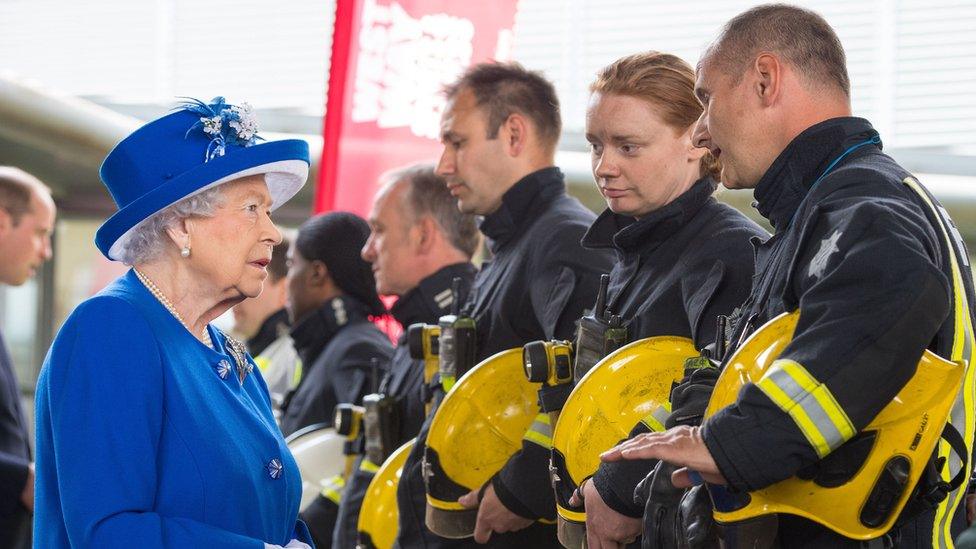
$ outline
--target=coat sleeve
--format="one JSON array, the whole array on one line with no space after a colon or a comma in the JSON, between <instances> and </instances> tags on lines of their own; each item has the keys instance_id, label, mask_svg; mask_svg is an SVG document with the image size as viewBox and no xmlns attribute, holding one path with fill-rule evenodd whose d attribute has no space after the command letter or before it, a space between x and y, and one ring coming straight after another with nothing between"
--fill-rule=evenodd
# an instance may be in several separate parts
<instances>
[{"instance_id":1,"label":"coat sleeve","mask_svg":"<svg viewBox=\"0 0 976 549\"><path fill-rule=\"evenodd\" d=\"M582 224L565 224L553 227L548 240L540 243L532 252L537 258L530 280L529 295L534 315L547 339L574 339L578 319L594 305L599 286L600 275L611 272L612 256L609 251L584 249L579 243L586 229Z\"/></svg>"},{"instance_id":2,"label":"coat sleeve","mask_svg":"<svg viewBox=\"0 0 976 549\"><path fill-rule=\"evenodd\" d=\"M12 514L21 504L20 500L28 477L29 462L14 455L0 452L0 516Z\"/></svg>"},{"instance_id":3,"label":"coat sleeve","mask_svg":"<svg viewBox=\"0 0 976 549\"><path fill-rule=\"evenodd\" d=\"M608 252L582 249L579 242L586 227L580 226L553 228L554 238L540 247L540 272L533 275L530 290L533 308L547 338L573 340L576 322L594 303L598 289L600 275L610 271L611 258ZM526 518L555 520L555 498L551 485L548 468L552 441L552 427L547 414L539 414L523 438L522 447L505 465L492 482L500 501L511 511Z\"/></svg>"},{"instance_id":4,"label":"coat sleeve","mask_svg":"<svg viewBox=\"0 0 976 549\"><path fill-rule=\"evenodd\" d=\"M249 547L263 549L264 540L249 538L189 519L162 515L152 510L157 487L157 452L165 415L160 394L163 385L162 364L155 337L145 319L129 304L117 298L103 297L88 301L70 318L52 349L49 364L49 413L50 446L38 444L38 461L53 459L57 479L46 479L58 485L40 493L56 492L58 501L38 502L43 506L60 506L70 543L78 547Z\"/></svg>"},{"instance_id":5,"label":"coat sleeve","mask_svg":"<svg viewBox=\"0 0 976 549\"><path fill-rule=\"evenodd\" d=\"M905 200L885 199L827 199L820 202L790 267L789 292L797 296L800 318L793 339L760 382L743 386L735 402L704 422L703 439L731 488L750 491L771 485L818 461L859 432L886 406L914 374L921 354L929 346L949 312L950 287L941 265L940 240L919 207Z\"/></svg>"},{"instance_id":6,"label":"coat sleeve","mask_svg":"<svg viewBox=\"0 0 976 549\"><path fill-rule=\"evenodd\" d=\"M372 358L378 359L378 373L377 386L389 367L389 361L392 354L391 345L386 341L376 338L364 339L349 346L336 368L333 384L336 395L337 403L350 403L361 404L364 396L369 393L372 385L371 372Z\"/></svg>"}]
</instances>

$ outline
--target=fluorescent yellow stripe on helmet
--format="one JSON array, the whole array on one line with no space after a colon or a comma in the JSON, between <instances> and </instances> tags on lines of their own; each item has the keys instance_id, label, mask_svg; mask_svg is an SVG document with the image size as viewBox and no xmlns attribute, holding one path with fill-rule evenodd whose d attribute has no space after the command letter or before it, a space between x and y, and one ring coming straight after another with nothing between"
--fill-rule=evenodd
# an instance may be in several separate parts
<instances>
[{"instance_id":1,"label":"fluorescent yellow stripe on helmet","mask_svg":"<svg viewBox=\"0 0 976 549\"><path fill-rule=\"evenodd\" d=\"M342 491L345 485L345 480L340 474L322 481L323 488L321 492L321 495L338 505L340 504Z\"/></svg>"},{"instance_id":2,"label":"fluorescent yellow stripe on helmet","mask_svg":"<svg viewBox=\"0 0 976 549\"><path fill-rule=\"evenodd\" d=\"M456 501L446 501L437 499L432 497L428 494L427 499L428 504L437 509L452 511L463 511L468 509Z\"/></svg>"},{"instance_id":3,"label":"fluorescent yellow stripe on helmet","mask_svg":"<svg viewBox=\"0 0 976 549\"><path fill-rule=\"evenodd\" d=\"M375 464L368 459L363 458L360 463L359 470L365 472L369 473L374 474L379 470L380 466Z\"/></svg>"},{"instance_id":4,"label":"fluorescent yellow stripe on helmet","mask_svg":"<svg viewBox=\"0 0 976 549\"><path fill-rule=\"evenodd\" d=\"M545 413L539 413L522 438L541 446L547 450L552 448L552 432L551 421L549 415Z\"/></svg>"},{"instance_id":5,"label":"fluorescent yellow stripe on helmet","mask_svg":"<svg viewBox=\"0 0 976 549\"><path fill-rule=\"evenodd\" d=\"M797 362L784 359L776 361L767 373L757 384L758 388L792 418L821 459L855 435L855 431L853 424L825 385L819 382Z\"/></svg>"}]
</instances>

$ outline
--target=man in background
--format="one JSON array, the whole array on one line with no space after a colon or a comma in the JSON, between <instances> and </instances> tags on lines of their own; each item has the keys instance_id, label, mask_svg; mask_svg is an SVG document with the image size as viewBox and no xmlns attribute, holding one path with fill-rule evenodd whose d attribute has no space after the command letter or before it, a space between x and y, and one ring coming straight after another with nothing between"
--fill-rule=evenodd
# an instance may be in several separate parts
<instances>
[{"instance_id":1,"label":"man in background","mask_svg":"<svg viewBox=\"0 0 976 549\"><path fill-rule=\"evenodd\" d=\"M452 283L455 278L461 279L462 293L466 293L477 271L470 261L481 239L473 215L460 213L443 179L435 174L433 165L420 164L395 170L383 176L384 185L376 195L368 220L372 231L362 251L362 257L371 264L379 294L399 296L390 313L405 328L397 343L388 374L384 377L378 392L394 402L395 421L380 425L381 439L391 441L391 451L418 435L425 416L425 395L424 362L411 358L407 342L407 328L414 323L436 324L440 317L450 313L453 304ZM362 501L376 470L387 456L367 452L347 483L341 502L333 547L356 547L357 522Z\"/></svg>"},{"instance_id":2,"label":"man in background","mask_svg":"<svg viewBox=\"0 0 976 549\"><path fill-rule=\"evenodd\" d=\"M51 240L56 212L50 189L35 177L17 168L0 166L0 259L0 285L21 286L52 256ZM31 516L34 500L34 473L27 426L20 403L20 395L11 357L0 331L0 547L27 548L31 545Z\"/></svg>"}]
</instances>

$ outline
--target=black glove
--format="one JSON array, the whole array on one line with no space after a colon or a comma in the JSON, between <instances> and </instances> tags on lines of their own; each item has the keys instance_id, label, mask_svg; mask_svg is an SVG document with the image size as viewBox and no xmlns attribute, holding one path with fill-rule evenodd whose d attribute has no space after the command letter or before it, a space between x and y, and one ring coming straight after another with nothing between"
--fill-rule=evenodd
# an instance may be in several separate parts
<instances>
[{"instance_id":1,"label":"black glove","mask_svg":"<svg viewBox=\"0 0 976 549\"><path fill-rule=\"evenodd\" d=\"M679 517L679 506L685 490L674 487L671 481L671 475L678 467L665 462L658 462L653 471L636 487L634 499L636 503L645 505L642 545L642 549L677 549L681 547L682 537L677 529Z\"/></svg>"},{"instance_id":2,"label":"black glove","mask_svg":"<svg viewBox=\"0 0 976 549\"><path fill-rule=\"evenodd\" d=\"M696 426L700 425L706 408L721 370L713 366L693 368L686 368L684 379L672 389L671 396L672 411L665 423L665 427L669 429L679 425Z\"/></svg>"},{"instance_id":3,"label":"black glove","mask_svg":"<svg viewBox=\"0 0 976 549\"><path fill-rule=\"evenodd\" d=\"M640 483L635 491L635 501L639 503L645 502L642 549L711 549L719 546L717 524L713 521L711 500L705 486L696 486L686 490L674 487L671 481L671 474L680 467L660 461L652 473Z\"/></svg>"},{"instance_id":4,"label":"black glove","mask_svg":"<svg viewBox=\"0 0 976 549\"><path fill-rule=\"evenodd\" d=\"M706 487L702 485L698 485L687 490L681 500L678 511L677 530L685 544L681 545L681 549L707 549L718 547L718 529L713 517L712 503Z\"/></svg>"}]
</instances>

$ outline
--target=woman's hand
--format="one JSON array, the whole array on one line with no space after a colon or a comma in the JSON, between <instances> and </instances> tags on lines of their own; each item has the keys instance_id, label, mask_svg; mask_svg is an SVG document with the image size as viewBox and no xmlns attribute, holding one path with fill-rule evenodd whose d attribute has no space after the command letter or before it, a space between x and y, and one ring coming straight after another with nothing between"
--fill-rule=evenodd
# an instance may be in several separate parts
<instances>
[{"instance_id":1,"label":"woman's hand","mask_svg":"<svg viewBox=\"0 0 976 549\"><path fill-rule=\"evenodd\" d=\"M689 470L696 472L705 482L723 485L727 483L717 466L702 438L700 427L679 426L663 432L652 432L639 435L601 454L601 460L609 462L627 459L657 459L683 467L672 474L672 482L675 487L683 488L698 484L691 477Z\"/></svg>"}]
</instances>

